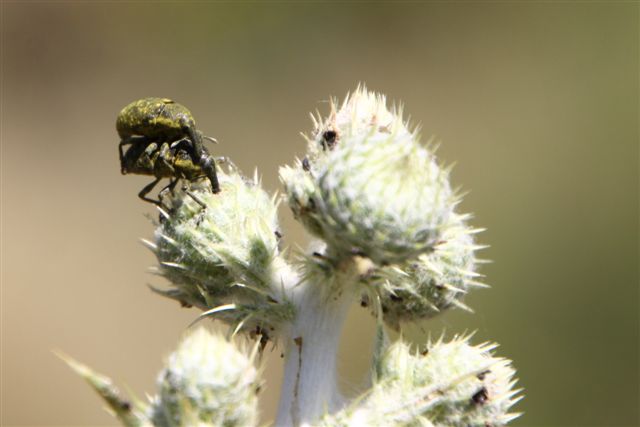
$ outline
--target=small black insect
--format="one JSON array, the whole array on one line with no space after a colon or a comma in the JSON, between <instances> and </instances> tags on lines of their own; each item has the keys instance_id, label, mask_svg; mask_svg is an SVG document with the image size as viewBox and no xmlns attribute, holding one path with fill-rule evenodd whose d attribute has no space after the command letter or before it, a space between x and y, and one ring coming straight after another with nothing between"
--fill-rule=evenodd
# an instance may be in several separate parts
<instances>
[{"instance_id":1,"label":"small black insect","mask_svg":"<svg viewBox=\"0 0 640 427\"><path fill-rule=\"evenodd\" d=\"M145 197L162 178L170 178L171 182L166 188L172 189L179 179L193 181L203 176L209 179L213 193L218 193L220 188L216 173L216 165L213 157L203 145L203 139L216 140L205 136L196 129L192 114L187 108L167 98L144 98L133 102L122 109L116 120L116 128L121 140L119 146L119 155L122 174L132 174L153 175L156 179L141 190L138 195L141 199L156 204L161 202ZM125 154L123 147L130 145Z\"/></svg>"},{"instance_id":2,"label":"small black insect","mask_svg":"<svg viewBox=\"0 0 640 427\"><path fill-rule=\"evenodd\" d=\"M302 166L303 170L307 172L310 171L311 168L309 160L305 157L302 161Z\"/></svg>"},{"instance_id":3,"label":"small black insect","mask_svg":"<svg viewBox=\"0 0 640 427\"><path fill-rule=\"evenodd\" d=\"M360 305L361 307L365 308L369 306L370 304L368 295L365 294L361 296Z\"/></svg>"},{"instance_id":4,"label":"small black insect","mask_svg":"<svg viewBox=\"0 0 640 427\"><path fill-rule=\"evenodd\" d=\"M336 132L332 130L328 130L322 133L322 145L324 150L326 150L326 148L332 149L335 145L337 141L337 132Z\"/></svg>"},{"instance_id":5,"label":"small black insect","mask_svg":"<svg viewBox=\"0 0 640 427\"><path fill-rule=\"evenodd\" d=\"M487 389L483 386L479 391L474 394L471 399L473 404L478 405L483 405L488 399L489 398Z\"/></svg>"}]
</instances>

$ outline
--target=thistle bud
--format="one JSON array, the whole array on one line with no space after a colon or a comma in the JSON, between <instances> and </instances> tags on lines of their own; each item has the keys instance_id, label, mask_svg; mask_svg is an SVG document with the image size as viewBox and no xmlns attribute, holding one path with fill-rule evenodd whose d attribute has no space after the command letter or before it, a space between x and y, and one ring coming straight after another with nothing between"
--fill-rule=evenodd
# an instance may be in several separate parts
<instances>
[{"instance_id":1,"label":"thistle bud","mask_svg":"<svg viewBox=\"0 0 640 427\"><path fill-rule=\"evenodd\" d=\"M240 427L257 425L258 416L257 393L259 386L258 374L253 362L252 358L219 335L210 333L203 328L199 328L186 337L175 352L169 356L165 369L160 373L158 380L158 394L152 403L150 417L155 427L219 426Z\"/></svg>"},{"instance_id":2,"label":"thistle bud","mask_svg":"<svg viewBox=\"0 0 640 427\"><path fill-rule=\"evenodd\" d=\"M177 189L163 200L171 206L168 212L162 211L162 217L155 234L155 242L146 244L155 252L159 262L158 272L170 281L170 290L155 290L164 295L179 301L184 305L198 307L243 330L264 335L273 332L283 320L293 317L293 309L281 292L281 273L287 267L279 255L278 242L277 204L260 187L256 177L252 183L231 169L230 173L219 173L221 192L214 195L206 184L192 183L188 189Z\"/></svg>"},{"instance_id":3,"label":"thistle bud","mask_svg":"<svg viewBox=\"0 0 640 427\"><path fill-rule=\"evenodd\" d=\"M397 330L401 322L422 320L430 318L451 307L456 307L471 311L469 307L462 302L470 287L488 287L477 279L475 250L483 247L474 244L473 234L482 230L469 228L465 223L462 216L452 214L448 225L444 228L441 239L435 246L433 250L405 263L381 267L371 278L372 288L377 291L380 297L384 320L390 326Z\"/></svg>"},{"instance_id":4,"label":"thistle bud","mask_svg":"<svg viewBox=\"0 0 640 427\"><path fill-rule=\"evenodd\" d=\"M338 110L336 101L332 101L330 115L324 120L316 119L316 127L310 139L307 157L293 167L282 168L280 173L294 214L312 233L326 241L331 251L338 254L359 253L379 264L401 262L431 250L439 240L452 212L456 199L451 190L446 172L439 167L432 152L420 144L417 132L409 129L399 110L387 108L384 96L369 92L363 87L356 90Z\"/></svg>"},{"instance_id":5,"label":"thistle bud","mask_svg":"<svg viewBox=\"0 0 640 427\"><path fill-rule=\"evenodd\" d=\"M327 427L348 426L364 420L366 425L379 425L380 420L390 427L427 426L480 427L505 425L520 414L508 414L509 408L517 402L519 390L514 390L513 371L509 360L493 357L490 352L496 345L484 344L471 347L466 336L447 343L440 341L428 344L426 349L418 353L413 353L407 344L399 341L390 346L382 358L374 386L356 404L346 408L332 416L325 418L323 426Z\"/></svg>"}]
</instances>

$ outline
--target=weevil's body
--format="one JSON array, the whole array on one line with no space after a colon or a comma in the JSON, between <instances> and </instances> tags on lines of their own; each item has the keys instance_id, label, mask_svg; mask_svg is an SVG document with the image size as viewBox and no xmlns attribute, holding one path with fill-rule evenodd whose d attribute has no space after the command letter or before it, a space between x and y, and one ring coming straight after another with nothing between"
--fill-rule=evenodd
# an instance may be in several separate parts
<instances>
[{"instance_id":1,"label":"weevil's body","mask_svg":"<svg viewBox=\"0 0 640 427\"><path fill-rule=\"evenodd\" d=\"M116 123L116 128L121 140L119 147L122 174L139 174L156 176L155 180L144 188L139 194L142 199L155 203L159 202L145 197L162 178L172 178L171 187L180 178L192 181L205 175L211 182L213 193L220 192L213 158L203 145L203 135L196 129L193 117L187 108L166 98L145 98L127 105L119 114ZM123 154L124 145L132 146Z\"/></svg>"},{"instance_id":2,"label":"weevil's body","mask_svg":"<svg viewBox=\"0 0 640 427\"><path fill-rule=\"evenodd\" d=\"M119 113L116 123L116 128L122 140L135 136L144 136L150 140L158 142L173 142L187 137L185 129L195 129L195 122L191 113L187 108L169 99L163 98L143 98L128 105Z\"/></svg>"}]
</instances>

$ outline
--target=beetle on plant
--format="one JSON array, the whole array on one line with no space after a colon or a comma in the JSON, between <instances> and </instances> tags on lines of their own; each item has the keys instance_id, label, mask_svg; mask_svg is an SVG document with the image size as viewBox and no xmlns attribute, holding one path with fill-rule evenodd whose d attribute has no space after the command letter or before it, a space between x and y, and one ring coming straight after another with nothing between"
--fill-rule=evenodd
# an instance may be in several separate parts
<instances>
[{"instance_id":1,"label":"beetle on plant","mask_svg":"<svg viewBox=\"0 0 640 427\"><path fill-rule=\"evenodd\" d=\"M215 160L203 144L203 139L209 139L215 142L213 138L205 136L196 128L193 116L187 108L169 99L151 97L135 101L124 107L117 117L116 128L121 140L119 146L119 155L122 174L131 174L153 175L156 179L142 189L138 195L141 199L159 205L160 201L146 197L162 178L171 178L170 184L166 187L172 189L179 179L193 181L201 177L208 177L213 193L218 193L220 188L216 173ZM126 145L130 145L126 152L122 151Z\"/></svg>"}]
</instances>

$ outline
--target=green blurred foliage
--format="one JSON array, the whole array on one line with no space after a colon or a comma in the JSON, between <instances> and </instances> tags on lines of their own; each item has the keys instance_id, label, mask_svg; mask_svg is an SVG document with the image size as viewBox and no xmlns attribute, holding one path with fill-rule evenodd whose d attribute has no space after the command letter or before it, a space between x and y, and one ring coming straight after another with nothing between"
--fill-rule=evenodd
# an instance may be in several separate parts
<instances>
[{"instance_id":1,"label":"green blurred foliage","mask_svg":"<svg viewBox=\"0 0 640 427\"><path fill-rule=\"evenodd\" d=\"M493 289L477 291L467 300L477 314L453 312L404 333L418 343L425 335L476 330L475 342L491 339L500 343L499 355L513 359L527 396L516 408L526 414L513 425L635 425L639 423L638 212L638 29L639 4L631 2L375 3L23 2L4 1L2 13L2 425L113 424L90 391L49 353L55 346L140 391L151 391L162 357L173 348L181 331L195 315L149 293L143 284L159 282L143 270L155 261L134 241L153 230L140 212L154 212L135 197L147 178L119 176L114 119L121 106L143 96L171 97L191 108L201 129L221 141L214 151L229 156L248 173L258 166L269 191L278 190L277 167L305 151L298 132L310 129L308 110L326 111L328 96L342 96L361 82L402 102L423 135L443 141L438 155L446 162L457 162L453 182L471 191L461 208L476 213L472 225L489 229L478 238L491 246L484 255L496 262L482 269ZM359 308L345 333L342 360L346 389L355 392L367 370L373 323ZM279 347L270 354L263 403L264 420L272 419L278 392ZM282 210L286 243L305 242L301 228Z\"/></svg>"}]
</instances>

